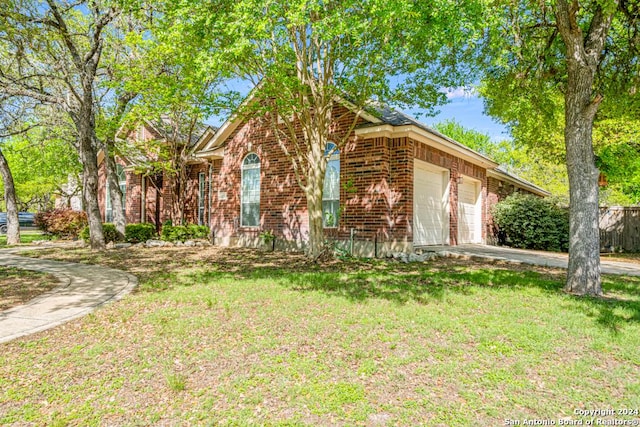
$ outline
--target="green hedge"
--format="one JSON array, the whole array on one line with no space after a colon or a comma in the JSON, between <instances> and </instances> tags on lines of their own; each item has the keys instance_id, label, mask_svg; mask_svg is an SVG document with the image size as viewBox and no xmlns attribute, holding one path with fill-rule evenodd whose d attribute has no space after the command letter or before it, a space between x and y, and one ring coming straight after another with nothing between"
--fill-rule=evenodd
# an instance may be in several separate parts
<instances>
[{"instance_id":1,"label":"green hedge","mask_svg":"<svg viewBox=\"0 0 640 427\"><path fill-rule=\"evenodd\" d=\"M124 241L131 243L139 243L154 238L156 234L155 226L153 224L145 223L139 224L129 224L125 225L125 232ZM110 223L103 223L103 231L105 239L105 242L119 242L123 240L119 237L114 224ZM80 237L86 241L89 241L89 227L85 227L80 233Z\"/></svg>"},{"instance_id":2,"label":"green hedge","mask_svg":"<svg viewBox=\"0 0 640 427\"><path fill-rule=\"evenodd\" d=\"M569 240L569 224L568 211L562 208L552 199L545 199L531 195L526 195L515 193L495 205L492 212L494 221L498 229L506 238L506 243L513 247L529 249L557 251L567 251Z\"/></svg>"},{"instance_id":3,"label":"green hedge","mask_svg":"<svg viewBox=\"0 0 640 427\"><path fill-rule=\"evenodd\" d=\"M119 235L114 224L110 223L103 223L103 233L105 242L120 242L123 240ZM87 226L80 232L80 236L84 241L89 241L90 237L89 227Z\"/></svg>"},{"instance_id":4,"label":"green hedge","mask_svg":"<svg viewBox=\"0 0 640 427\"><path fill-rule=\"evenodd\" d=\"M131 243L137 243L144 242L155 237L156 237L156 229L154 224L148 223L141 223L137 224L127 224L125 227L125 241Z\"/></svg>"},{"instance_id":5,"label":"green hedge","mask_svg":"<svg viewBox=\"0 0 640 427\"><path fill-rule=\"evenodd\" d=\"M161 237L162 240L171 242L182 241L193 239L204 239L208 238L209 230L207 226L192 225L180 226L175 226L165 223L162 228Z\"/></svg>"}]
</instances>

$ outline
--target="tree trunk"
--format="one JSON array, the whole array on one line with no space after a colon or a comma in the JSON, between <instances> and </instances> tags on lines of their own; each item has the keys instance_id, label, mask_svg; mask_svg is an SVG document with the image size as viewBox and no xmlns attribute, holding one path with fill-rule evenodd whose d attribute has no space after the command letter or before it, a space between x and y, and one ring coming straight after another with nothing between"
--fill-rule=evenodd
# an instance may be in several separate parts
<instances>
[{"instance_id":1,"label":"tree trunk","mask_svg":"<svg viewBox=\"0 0 640 427\"><path fill-rule=\"evenodd\" d=\"M311 144L311 149L308 155L310 159L309 165L310 169L308 173L306 188L304 188L306 196L308 213L309 229L309 240L307 254L311 259L317 259L322 253L325 248L325 243L323 221L323 195L325 174L327 161L324 156L324 152L326 145L321 135L314 134L309 137L318 141Z\"/></svg>"},{"instance_id":2,"label":"tree trunk","mask_svg":"<svg viewBox=\"0 0 640 427\"><path fill-rule=\"evenodd\" d=\"M95 137L94 139L93 115L92 111L82 111L84 112L76 124L78 131L78 145L80 153L80 158L83 165L83 197L88 220L90 235L90 245L92 250L103 250L105 246L101 215L100 214L98 199L98 170L96 150L94 145Z\"/></svg>"},{"instance_id":3,"label":"tree trunk","mask_svg":"<svg viewBox=\"0 0 640 427\"><path fill-rule=\"evenodd\" d=\"M113 144L108 142L105 145L105 154L106 178L108 182L109 194L112 210L113 223L119 236L118 237L122 240L124 239L126 219L124 213L122 201L122 192L119 185L119 180L115 158L113 154Z\"/></svg>"},{"instance_id":4,"label":"tree trunk","mask_svg":"<svg viewBox=\"0 0 640 427\"><path fill-rule=\"evenodd\" d=\"M595 164L592 140L593 123L602 98L594 89L594 84L603 56L604 46L612 21L616 9L597 4L594 10L586 34L581 26L581 5L576 1L557 0L555 12L559 31L566 47L567 79L565 97L565 132L566 158L570 189L570 222L569 261L565 291L581 295L602 295L600 261L598 183L598 170Z\"/></svg>"},{"instance_id":5,"label":"tree trunk","mask_svg":"<svg viewBox=\"0 0 640 427\"><path fill-rule=\"evenodd\" d=\"M598 183L599 172L595 164L592 142L592 131L595 111L591 112L591 83L594 78L587 73L569 69L569 84L565 99L565 140L570 193L570 224L569 261L565 291L582 295L598 295L602 293L600 273L600 263Z\"/></svg>"},{"instance_id":6,"label":"tree trunk","mask_svg":"<svg viewBox=\"0 0 640 427\"><path fill-rule=\"evenodd\" d=\"M322 192L314 191L307 191L306 197L307 201L309 228L309 239L307 251L308 256L312 259L316 259L321 255L324 248L324 235L323 222L322 199Z\"/></svg>"},{"instance_id":7,"label":"tree trunk","mask_svg":"<svg viewBox=\"0 0 640 427\"><path fill-rule=\"evenodd\" d=\"M20 244L20 236L19 221L17 205L17 199L15 191L15 187L13 177L9 166L1 150L0 151L0 175L2 178L4 185L4 193L7 215L7 245Z\"/></svg>"}]
</instances>

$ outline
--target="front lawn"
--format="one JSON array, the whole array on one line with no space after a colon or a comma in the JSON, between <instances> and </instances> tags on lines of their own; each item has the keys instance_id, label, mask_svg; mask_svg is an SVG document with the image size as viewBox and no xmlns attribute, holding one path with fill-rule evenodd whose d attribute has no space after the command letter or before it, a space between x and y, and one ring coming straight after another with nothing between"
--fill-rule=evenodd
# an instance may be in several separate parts
<instances>
[{"instance_id":1,"label":"front lawn","mask_svg":"<svg viewBox=\"0 0 640 427\"><path fill-rule=\"evenodd\" d=\"M17 305L25 303L39 295L59 285L59 280L53 275L7 267L0 267L0 311L5 310Z\"/></svg>"},{"instance_id":2,"label":"front lawn","mask_svg":"<svg viewBox=\"0 0 640 427\"><path fill-rule=\"evenodd\" d=\"M573 413L577 410L640 408L640 278L606 278L607 299L576 298L561 293L563 272L539 268L441 259L421 265L380 262L336 262L320 266L307 263L302 256L237 249L130 249L96 254L86 250L38 252L34 255L109 265L127 270L141 277L139 290L121 301L62 327L0 346L0 424L83 425L504 425L505 420L557 420L567 417L588 420ZM618 419L630 420L639 417L618 415Z\"/></svg>"},{"instance_id":3,"label":"front lawn","mask_svg":"<svg viewBox=\"0 0 640 427\"><path fill-rule=\"evenodd\" d=\"M38 230L20 230L20 244L27 244L39 240L51 240L52 237L44 234ZM7 246L7 238L6 234L0 234L0 248Z\"/></svg>"}]
</instances>

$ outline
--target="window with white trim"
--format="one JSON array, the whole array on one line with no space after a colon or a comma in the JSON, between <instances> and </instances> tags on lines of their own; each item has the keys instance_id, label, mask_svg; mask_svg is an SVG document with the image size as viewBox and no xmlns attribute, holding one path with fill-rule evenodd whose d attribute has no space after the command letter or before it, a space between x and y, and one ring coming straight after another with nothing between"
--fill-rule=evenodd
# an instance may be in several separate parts
<instances>
[{"instance_id":1,"label":"window with white trim","mask_svg":"<svg viewBox=\"0 0 640 427\"><path fill-rule=\"evenodd\" d=\"M123 167L120 164L116 164L116 171L118 182L122 195L122 201L121 199L123 215L127 214L126 213L126 174ZM107 179L106 185L105 206L105 222L113 222L113 211L110 194L109 180Z\"/></svg>"},{"instance_id":2,"label":"window with white trim","mask_svg":"<svg viewBox=\"0 0 640 427\"><path fill-rule=\"evenodd\" d=\"M200 172L198 178L199 176L199 181L198 204L198 225L205 225L205 187L206 183L205 176L205 172Z\"/></svg>"},{"instance_id":3,"label":"window with white trim","mask_svg":"<svg viewBox=\"0 0 640 427\"><path fill-rule=\"evenodd\" d=\"M250 153L243 160L241 171L241 226L246 227L255 227L259 226L260 205L260 158L254 153Z\"/></svg>"},{"instance_id":4,"label":"window with white trim","mask_svg":"<svg viewBox=\"0 0 640 427\"><path fill-rule=\"evenodd\" d=\"M327 160L324 182L322 207L323 211L323 226L328 228L337 227L338 225L340 209L340 152L334 143L328 142L325 151L325 157Z\"/></svg>"}]
</instances>

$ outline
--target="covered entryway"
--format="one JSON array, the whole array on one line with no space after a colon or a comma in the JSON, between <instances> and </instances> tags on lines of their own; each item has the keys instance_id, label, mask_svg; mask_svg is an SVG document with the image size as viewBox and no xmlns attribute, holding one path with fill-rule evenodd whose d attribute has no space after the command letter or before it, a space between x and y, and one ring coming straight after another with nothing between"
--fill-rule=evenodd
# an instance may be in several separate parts
<instances>
[{"instance_id":1,"label":"covered entryway","mask_svg":"<svg viewBox=\"0 0 640 427\"><path fill-rule=\"evenodd\" d=\"M482 206L480 194L481 185L480 181L464 176L458 185L458 244L473 243L482 243L481 223L482 219L481 214L482 210Z\"/></svg>"},{"instance_id":2,"label":"covered entryway","mask_svg":"<svg viewBox=\"0 0 640 427\"><path fill-rule=\"evenodd\" d=\"M414 246L427 245L447 244L449 239L449 217L448 210L449 188L449 170L418 160L414 160L413 220L413 240Z\"/></svg>"}]
</instances>

